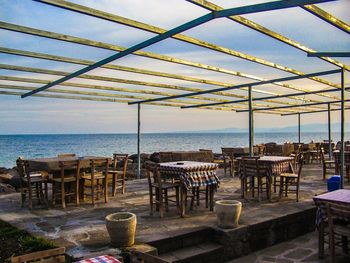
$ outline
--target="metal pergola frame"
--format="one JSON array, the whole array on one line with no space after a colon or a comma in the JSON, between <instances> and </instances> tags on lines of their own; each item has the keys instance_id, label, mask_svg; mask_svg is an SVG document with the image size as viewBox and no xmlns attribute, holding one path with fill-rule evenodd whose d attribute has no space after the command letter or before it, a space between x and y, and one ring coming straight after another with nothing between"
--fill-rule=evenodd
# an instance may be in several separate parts
<instances>
[{"instance_id":1,"label":"metal pergola frame","mask_svg":"<svg viewBox=\"0 0 350 263\"><path fill-rule=\"evenodd\" d=\"M0 21L0 29L83 45L117 51L119 52L97 62L22 50L0 47L0 53L75 64L86 66L81 69L72 73L38 68L0 64L0 69L60 76L58 80L50 81L31 78L24 78L9 76L0 76L0 80L41 84L41 88L15 85L0 85L0 95L16 95L24 98L29 96L68 99L103 101L133 104L137 104L138 113L137 130L138 177L140 177L140 128L141 104L187 108L195 108L249 112L249 148L252 155L254 140L254 112L287 115L298 115L299 139L300 143L300 115L319 112L328 112L328 135L331 142L331 111L341 111L341 178L344 174L344 154L345 110L350 108L345 106L345 92L350 88L345 86L345 71L349 71L349 66L337 61L331 57L348 57L350 52L318 52L241 16L241 15L276 10L293 7L300 7L346 33L350 33L350 26L344 22L313 4L333 1L335 0L300 0L278 1L226 9L204 0L186 0L210 11L205 15L167 31L161 28L66 1L58 0L33 0L35 1L143 30L157 34L156 36L128 48L115 45L38 29L8 23ZM307 53L308 57L317 57L339 68L322 72L306 73L256 57L187 36L180 33L215 19L224 17ZM199 46L296 75L294 76L268 80L248 74L227 69L140 50L168 38L172 38ZM254 80L255 82L236 85L205 79L136 68L107 64L130 54L165 61ZM84 74L99 67L108 69L181 80L191 82L219 86L220 88L211 89L193 88L188 87ZM73 78L79 78L137 85L190 92L185 94L179 94L160 91L143 90L79 83L72 83L66 82ZM299 79L310 79L327 86L326 89L314 91L288 84L282 82ZM275 85L298 92L286 94L271 92L253 87L267 84ZM57 85L70 87L108 91L108 93L59 89L51 89ZM321 78L320 76L341 73L341 84L336 84ZM305 98L308 94L333 100L327 101ZM247 90L247 96L235 94L229 90ZM135 93L162 96L157 98L135 95ZM225 99L210 96L201 96L206 94L213 94L225 97ZM303 104L282 100L280 98L297 100ZM253 93L268 94L263 97L254 97ZM226 97L234 97L240 100L228 100ZM294 108L304 107L303 112ZM340 91L340 97L333 94ZM255 103L260 101L266 104ZM242 104L234 106L229 104ZM188 97L193 100L184 99ZM327 104L327 108L322 107Z\"/></svg>"}]
</instances>

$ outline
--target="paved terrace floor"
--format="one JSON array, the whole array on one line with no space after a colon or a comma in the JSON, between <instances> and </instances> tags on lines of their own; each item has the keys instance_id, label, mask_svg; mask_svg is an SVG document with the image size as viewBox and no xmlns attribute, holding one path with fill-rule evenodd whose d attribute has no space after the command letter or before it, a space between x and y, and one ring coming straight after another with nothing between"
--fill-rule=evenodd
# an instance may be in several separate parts
<instances>
[{"instance_id":1,"label":"paved terrace floor","mask_svg":"<svg viewBox=\"0 0 350 263\"><path fill-rule=\"evenodd\" d=\"M202 205L192 211L188 211L187 218L179 218L175 207L171 207L165 218L161 219L157 213L150 217L149 210L148 185L146 179L127 181L127 193L123 195L119 194L111 199L107 204L101 203L94 206L88 204L78 207L71 205L65 210L57 208L46 209L36 208L31 211L25 208L20 209L20 197L18 193L0 196L0 219L8 222L18 227L23 228L36 235L42 236L58 245L65 246L70 254L76 257L83 256L93 253L107 253L112 249L109 245L109 239L104 220L106 215L114 212L127 211L135 213L138 219L137 234L137 243L142 243L173 235L173 234L204 226L216 226L215 212L211 212ZM240 182L238 178L231 178L223 176L223 171L219 169L218 174L221 179L220 187L215 195L215 199L234 199L243 201L243 207L240 221L240 225L249 225L276 217L303 210L314 206L312 196L326 191L326 184L322 179L321 164L304 165L302 176L301 187L301 199L298 204L295 200L295 195L291 194L288 198L277 200L277 194L274 195L272 202L264 201L259 203L255 200L240 200ZM262 254L251 254L249 260L257 259ZM316 254L316 247L312 253Z\"/></svg>"}]
</instances>

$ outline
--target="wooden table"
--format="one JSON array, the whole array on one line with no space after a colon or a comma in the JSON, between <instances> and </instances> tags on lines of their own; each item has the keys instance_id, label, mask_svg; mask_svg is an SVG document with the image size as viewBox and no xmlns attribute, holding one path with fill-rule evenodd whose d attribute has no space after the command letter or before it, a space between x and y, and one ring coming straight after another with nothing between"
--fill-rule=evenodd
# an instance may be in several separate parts
<instances>
[{"instance_id":1,"label":"wooden table","mask_svg":"<svg viewBox=\"0 0 350 263\"><path fill-rule=\"evenodd\" d=\"M325 223L327 220L326 204L330 202L333 203L349 206L350 208L350 190L344 189L334 191L330 192L313 197L313 199L317 207L316 221L317 227L318 225L319 241L319 258L323 258L324 256L324 233Z\"/></svg>"},{"instance_id":2,"label":"wooden table","mask_svg":"<svg viewBox=\"0 0 350 263\"><path fill-rule=\"evenodd\" d=\"M187 190L192 187L209 186L210 204L210 210L213 211L213 199L215 187L217 187L220 181L216 175L216 170L219 164L211 163L200 162L186 161L180 162L174 162L160 163L160 171L162 176L179 179L181 181L180 188L180 203L181 217L184 217L185 213L185 197Z\"/></svg>"},{"instance_id":3,"label":"wooden table","mask_svg":"<svg viewBox=\"0 0 350 263\"><path fill-rule=\"evenodd\" d=\"M88 168L90 165L90 160L93 159L105 159L108 157L94 156L85 156L81 157L75 156L73 157L56 157L42 158L28 159L29 166L32 171L45 171L50 173L59 171L60 169L59 162L64 161L75 161L80 160L81 162L80 168Z\"/></svg>"},{"instance_id":4,"label":"wooden table","mask_svg":"<svg viewBox=\"0 0 350 263\"><path fill-rule=\"evenodd\" d=\"M294 161L294 157L276 156L263 156L258 159L259 164L261 167L265 167L267 170L267 180L269 180L269 188L270 186L269 193L270 193L269 198L271 201L271 191L272 179L284 172L294 172L293 169L291 162ZM244 176L241 163L242 158L236 158L239 162L238 175L241 180ZM242 196L243 198L243 181L242 179L241 182ZM275 193L276 191L276 184L274 187Z\"/></svg>"}]
</instances>

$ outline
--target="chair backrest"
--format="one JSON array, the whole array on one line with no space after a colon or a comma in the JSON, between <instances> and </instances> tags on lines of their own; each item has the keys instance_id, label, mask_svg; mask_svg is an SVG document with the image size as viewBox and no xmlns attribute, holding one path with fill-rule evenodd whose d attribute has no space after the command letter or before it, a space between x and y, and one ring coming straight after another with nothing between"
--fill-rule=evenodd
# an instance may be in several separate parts
<instances>
[{"instance_id":1,"label":"chair backrest","mask_svg":"<svg viewBox=\"0 0 350 263\"><path fill-rule=\"evenodd\" d=\"M61 157L74 157L77 155L73 153L62 153L64 154L59 154L56 156Z\"/></svg>"},{"instance_id":2,"label":"chair backrest","mask_svg":"<svg viewBox=\"0 0 350 263\"><path fill-rule=\"evenodd\" d=\"M350 207L339 204L331 203L332 202L328 202L326 203L327 215L330 231L333 230L334 230L334 225L336 225L337 224L337 220L343 220L350 221Z\"/></svg>"},{"instance_id":3,"label":"chair backrest","mask_svg":"<svg viewBox=\"0 0 350 263\"><path fill-rule=\"evenodd\" d=\"M157 256L142 252L138 251L132 251L132 254L142 263L170 263L170 261L168 261Z\"/></svg>"},{"instance_id":4,"label":"chair backrest","mask_svg":"<svg viewBox=\"0 0 350 263\"><path fill-rule=\"evenodd\" d=\"M21 179L25 178L26 174L25 164L25 160L21 157L18 157L18 159L16 161L17 170Z\"/></svg>"},{"instance_id":5,"label":"chair backrest","mask_svg":"<svg viewBox=\"0 0 350 263\"><path fill-rule=\"evenodd\" d=\"M158 183L160 188L161 188L162 181L160 176L159 165L160 164L152 163L147 163L146 166L146 173L148 181L149 187L151 188L153 183Z\"/></svg>"},{"instance_id":6,"label":"chair backrest","mask_svg":"<svg viewBox=\"0 0 350 263\"><path fill-rule=\"evenodd\" d=\"M112 165L114 170L117 170L118 166L119 163L122 162L123 172L126 173L128 162L128 154L119 154L115 153L113 154L113 158Z\"/></svg>"},{"instance_id":7,"label":"chair backrest","mask_svg":"<svg viewBox=\"0 0 350 263\"><path fill-rule=\"evenodd\" d=\"M106 175L108 174L109 167L110 163L110 159L108 158L102 158L104 159L99 158L97 159L90 159L91 177L94 178L94 176L98 173L102 173Z\"/></svg>"},{"instance_id":8,"label":"chair backrest","mask_svg":"<svg viewBox=\"0 0 350 263\"><path fill-rule=\"evenodd\" d=\"M79 160L75 160L71 161L60 161L59 163L61 180L63 183L65 178L66 172L67 171L69 171L71 175L71 171L74 170L75 170L75 176L78 181L80 178L80 173L81 161Z\"/></svg>"},{"instance_id":9,"label":"chair backrest","mask_svg":"<svg viewBox=\"0 0 350 263\"><path fill-rule=\"evenodd\" d=\"M267 169L263 166L260 165L258 160L259 160L260 157L242 157L242 162L244 177L257 176L266 176L267 172Z\"/></svg>"},{"instance_id":10,"label":"chair backrest","mask_svg":"<svg viewBox=\"0 0 350 263\"><path fill-rule=\"evenodd\" d=\"M304 157L303 153L299 153L297 157L298 171L298 179L300 179L303 166L304 162Z\"/></svg>"},{"instance_id":11,"label":"chair backrest","mask_svg":"<svg viewBox=\"0 0 350 263\"><path fill-rule=\"evenodd\" d=\"M31 182L31 179L30 172L29 163L21 157L20 157L16 160L17 170L20 176L20 183L22 188L23 186L23 180L27 180L26 181L29 186Z\"/></svg>"},{"instance_id":12,"label":"chair backrest","mask_svg":"<svg viewBox=\"0 0 350 263\"><path fill-rule=\"evenodd\" d=\"M11 262L14 263L37 262L44 263L64 263L65 261L65 257L64 252L65 254L65 250L64 246L59 248L51 249L32 253L14 257L11 258Z\"/></svg>"},{"instance_id":13,"label":"chair backrest","mask_svg":"<svg viewBox=\"0 0 350 263\"><path fill-rule=\"evenodd\" d=\"M321 147L320 152L321 162L324 163L325 161L325 152L323 147Z\"/></svg>"}]
</instances>

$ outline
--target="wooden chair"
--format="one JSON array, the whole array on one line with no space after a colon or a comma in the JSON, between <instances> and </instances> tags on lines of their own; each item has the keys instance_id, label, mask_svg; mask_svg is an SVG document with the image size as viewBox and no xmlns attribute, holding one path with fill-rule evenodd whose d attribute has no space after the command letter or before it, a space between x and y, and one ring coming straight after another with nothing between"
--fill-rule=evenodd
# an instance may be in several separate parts
<instances>
[{"instance_id":1,"label":"wooden chair","mask_svg":"<svg viewBox=\"0 0 350 263\"><path fill-rule=\"evenodd\" d=\"M75 161L59 161L60 172L60 176L53 176L52 181L51 179L52 185L52 204L55 206L57 195L61 201L62 208L66 208L66 197L73 197L77 206L79 205L79 194L80 196L79 186L81 169L80 167L81 165L79 160ZM74 185L74 187L71 186Z\"/></svg>"},{"instance_id":2,"label":"wooden chair","mask_svg":"<svg viewBox=\"0 0 350 263\"><path fill-rule=\"evenodd\" d=\"M334 174L335 170L335 165L336 165L334 160L325 160L325 153L324 148L321 148L320 151L320 155L322 164L323 172L323 180L324 180L328 179L326 177L327 173L327 169L331 169L333 172Z\"/></svg>"},{"instance_id":3,"label":"wooden chair","mask_svg":"<svg viewBox=\"0 0 350 263\"><path fill-rule=\"evenodd\" d=\"M224 163L224 171L225 177L227 174L227 169L229 169L230 176L233 177L235 172L235 169L237 162L235 159L234 152L234 148L226 148L222 147L222 152Z\"/></svg>"},{"instance_id":4,"label":"wooden chair","mask_svg":"<svg viewBox=\"0 0 350 263\"><path fill-rule=\"evenodd\" d=\"M243 179L242 177L241 182L243 197L245 198L249 191L252 195L252 197L255 197L255 190L257 190L258 198L259 202L261 199L261 193L265 191L268 199L270 198L270 181L267 177L267 169L259 164L259 157L242 157ZM265 183L264 181L265 178ZM265 190L264 188L265 185Z\"/></svg>"},{"instance_id":5,"label":"wooden chair","mask_svg":"<svg viewBox=\"0 0 350 263\"><path fill-rule=\"evenodd\" d=\"M19 174L20 178L21 205L23 207L28 194L28 205L29 209L33 209L33 198L37 199L39 204L43 203L48 207L48 198L47 175L45 175L40 172L32 172L27 161L20 157L16 160L17 170Z\"/></svg>"},{"instance_id":6,"label":"wooden chair","mask_svg":"<svg viewBox=\"0 0 350 263\"><path fill-rule=\"evenodd\" d=\"M65 250L64 246L59 248L51 249L32 253L14 257L11 257L11 263L24 263L31 262L50 263L64 263L65 261L65 257L64 252L65 254Z\"/></svg>"},{"instance_id":7,"label":"wooden chair","mask_svg":"<svg viewBox=\"0 0 350 263\"><path fill-rule=\"evenodd\" d=\"M81 178L83 179L82 186L82 194L85 198L88 194L84 191L87 187L90 191L93 206L95 204L95 200L99 200L103 195L105 204L108 202L108 173L110 162L109 158L104 159L91 159L90 164L89 171L82 174Z\"/></svg>"},{"instance_id":8,"label":"wooden chair","mask_svg":"<svg viewBox=\"0 0 350 263\"><path fill-rule=\"evenodd\" d=\"M180 194L180 182L167 182L161 178L158 164L146 164L146 168L147 176L149 187L150 209L150 215L153 215L153 206L156 205L156 210L158 210L161 218L164 216L164 211L168 211L168 205L169 201L175 202L175 203L179 212L180 210L180 204L179 200ZM175 190L175 195L169 195L170 190ZM175 197L175 200L169 199L171 197Z\"/></svg>"},{"instance_id":9,"label":"wooden chair","mask_svg":"<svg viewBox=\"0 0 350 263\"><path fill-rule=\"evenodd\" d=\"M56 156L61 158L64 157L76 157L76 154L72 153L65 153L63 154L59 154Z\"/></svg>"},{"instance_id":10,"label":"wooden chair","mask_svg":"<svg viewBox=\"0 0 350 263\"><path fill-rule=\"evenodd\" d=\"M336 262L335 259L335 237L336 235L341 237L341 240L343 251L348 254L348 238L350 238L350 208L347 206L332 203L328 202L326 205L329 230L329 244L331 259L332 263Z\"/></svg>"},{"instance_id":11,"label":"wooden chair","mask_svg":"<svg viewBox=\"0 0 350 263\"><path fill-rule=\"evenodd\" d=\"M107 173L112 175L112 196L116 196L117 189L121 189L122 194L124 194L126 189L125 184L126 173L127 169L128 161L128 154L113 154L113 158L111 170L110 168ZM122 170L118 169L121 162L122 166Z\"/></svg>"},{"instance_id":12,"label":"wooden chair","mask_svg":"<svg viewBox=\"0 0 350 263\"><path fill-rule=\"evenodd\" d=\"M280 185L279 196L280 200L282 197L283 192L287 198L289 192L295 192L296 194L296 200L298 203L299 199L300 181L304 158L302 154L298 158L298 172L296 173L284 173L280 174ZM290 189L291 186L295 187L295 189Z\"/></svg>"},{"instance_id":13,"label":"wooden chair","mask_svg":"<svg viewBox=\"0 0 350 263\"><path fill-rule=\"evenodd\" d=\"M152 255L144 252L136 251L132 251L131 253L135 256L137 260L139 260L140 263L171 263L171 261L168 261L159 257L159 256Z\"/></svg>"}]
</instances>

